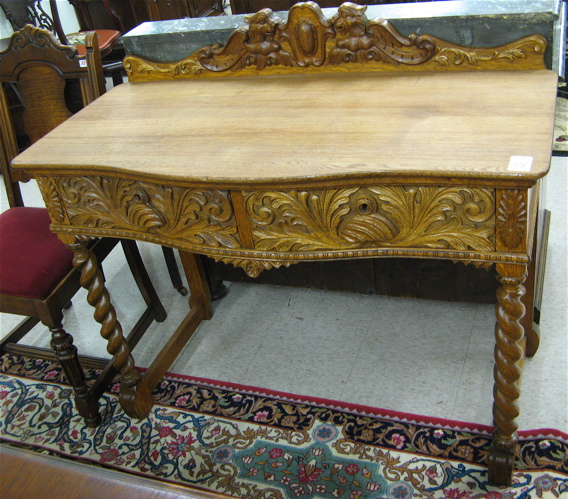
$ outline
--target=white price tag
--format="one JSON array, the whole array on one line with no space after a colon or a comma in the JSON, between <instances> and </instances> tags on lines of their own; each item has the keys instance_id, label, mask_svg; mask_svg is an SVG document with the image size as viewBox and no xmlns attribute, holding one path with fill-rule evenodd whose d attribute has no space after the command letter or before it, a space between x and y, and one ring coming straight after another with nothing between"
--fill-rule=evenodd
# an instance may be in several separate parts
<instances>
[{"instance_id":1,"label":"white price tag","mask_svg":"<svg viewBox=\"0 0 568 499\"><path fill-rule=\"evenodd\" d=\"M524 172L528 172L531 170L534 157L530 156L511 156L508 167L509 172L510 171Z\"/></svg>"},{"instance_id":2,"label":"white price tag","mask_svg":"<svg viewBox=\"0 0 568 499\"><path fill-rule=\"evenodd\" d=\"M80 61L79 59L80 67L87 67L87 63L86 59L81 59Z\"/></svg>"}]
</instances>

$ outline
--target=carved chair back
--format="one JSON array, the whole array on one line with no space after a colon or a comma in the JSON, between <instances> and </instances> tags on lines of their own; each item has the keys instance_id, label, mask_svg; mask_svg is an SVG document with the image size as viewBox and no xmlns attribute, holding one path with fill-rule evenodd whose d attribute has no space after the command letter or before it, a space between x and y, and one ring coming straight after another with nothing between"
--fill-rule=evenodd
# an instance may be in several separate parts
<instances>
[{"instance_id":1,"label":"carved chair back","mask_svg":"<svg viewBox=\"0 0 568 499\"><path fill-rule=\"evenodd\" d=\"M367 7L348 2L341 5L336 15L326 19L319 6L313 2L301 2L291 7L286 22L274 14L271 9L266 8L245 17L246 26L242 26L233 32L224 46L218 44L206 46L180 61L159 63L128 55L123 61L130 81L243 75L369 71L429 71L535 69L545 69L544 58L546 39L539 35L528 36L499 47L487 48L474 48L457 45L428 34L403 36L385 19L368 20L365 14Z\"/></svg>"},{"instance_id":2,"label":"carved chair back","mask_svg":"<svg viewBox=\"0 0 568 499\"><path fill-rule=\"evenodd\" d=\"M87 50L85 56L79 56L75 47L61 45L49 31L27 25L12 36L8 48L0 54L0 111L2 147L0 155L3 175L11 207L24 205L17 182L26 179L16 178L15 172L9 168L12 159L19 153L19 149L12 117L4 85L12 85L22 100L25 108L23 115L23 128L32 144L72 115L67 106L65 96L66 81L79 80L83 105L89 104L105 91L105 84L96 36L92 33L88 34L86 44Z\"/></svg>"}]
</instances>

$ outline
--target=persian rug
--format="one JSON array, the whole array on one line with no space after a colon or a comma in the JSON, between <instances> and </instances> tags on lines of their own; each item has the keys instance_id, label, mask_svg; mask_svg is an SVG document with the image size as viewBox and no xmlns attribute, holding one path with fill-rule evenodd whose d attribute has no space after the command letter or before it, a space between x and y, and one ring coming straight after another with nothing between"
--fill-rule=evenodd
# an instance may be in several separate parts
<instances>
[{"instance_id":1,"label":"persian rug","mask_svg":"<svg viewBox=\"0 0 568 499\"><path fill-rule=\"evenodd\" d=\"M491 428L423 417L226 383L171 374L166 376L154 393L156 404L147 419L134 421L122 412L116 393L119 386L115 383L100 401L104 422L97 428L87 428L73 406L71 389L63 383L62 372L57 363L5 355L0 360L0 438L4 443L173 483L247 499L406 499L410 498L501 499L558 498L568 494L568 435L552 430L522 432L514 482L511 487L499 488L488 485L485 464L490 443ZM87 376L91 381L97 372L87 369Z\"/></svg>"},{"instance_id":2,"label":"persian rug","mask_svg":"<svg viewBox=\"0 0 568 499\"><path fill-rule=\"evenodd\" d=\"M564 81L559 84L558 94L556 104L553 150L553 154L560 155L568 155L568 86Z\"/></svg>"}]
</instances>

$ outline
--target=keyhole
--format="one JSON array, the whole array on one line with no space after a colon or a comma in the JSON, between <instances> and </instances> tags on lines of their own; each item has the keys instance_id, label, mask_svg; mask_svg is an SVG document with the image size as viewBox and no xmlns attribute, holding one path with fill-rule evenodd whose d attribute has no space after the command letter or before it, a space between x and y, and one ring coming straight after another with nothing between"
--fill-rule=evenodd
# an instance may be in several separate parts
<instances>
[{"instance_id":1,"label":"keyhole","mask_svg":"<svg viewBox=\"0 0 568 499\"><path fill-rule=\"evenodd\" d=\"M368 214L371 210L369 204L365 203L363 203L359 205L359 210L361 214Z\"/></svg>"}]
</instances>

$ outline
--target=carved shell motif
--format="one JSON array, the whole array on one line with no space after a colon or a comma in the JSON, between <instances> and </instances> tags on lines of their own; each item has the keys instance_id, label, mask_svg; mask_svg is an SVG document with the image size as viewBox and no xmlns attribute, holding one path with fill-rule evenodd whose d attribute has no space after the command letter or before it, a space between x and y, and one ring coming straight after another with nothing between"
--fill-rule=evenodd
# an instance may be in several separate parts
<instances>
[{"instance_id":1,"label":"carved shell motif","mask_svg":"<svg viewBox=\"0 0 568 499\"><path fill-rule=\"evenodd\" d=\"M56 178L57 189L65 200L65 209L70 225L107 230L118 235L129 231L144 232L158 240L174 238L189 244L212 247L240 248L240 243L231 205L226 191L213 190L209 191L191 190L123 179L99 177L79 177L67 178Z\"/></svg>"},{"instance_id":2,"label":"carved shell motif","mask_svg":"<svg viewBox=\"0 0 568 499\"><path fill-rule=\"evenodd\" d=\"M256 192L245 194L246 209L249 215L256 249L264 251L299 252L354 249L378 247L405 247L489 251L494 250L494 206L492 190L483 188L382 186L365 188L333 189L318 191Z\"/></svg>"},{"instance_id":3,"label":"carved shell motif","mask_svg":"<svg viewBox=\"0 0 568 499\"><path fill-rule=\"evenodd\" d=\"M501 242L509 249L516 249L524 240L526 235L527 225L527 207L524 193L518 190L511 190L504 192L498 204L496 222L498 234Z\"/></svg>"}]
</instances>

